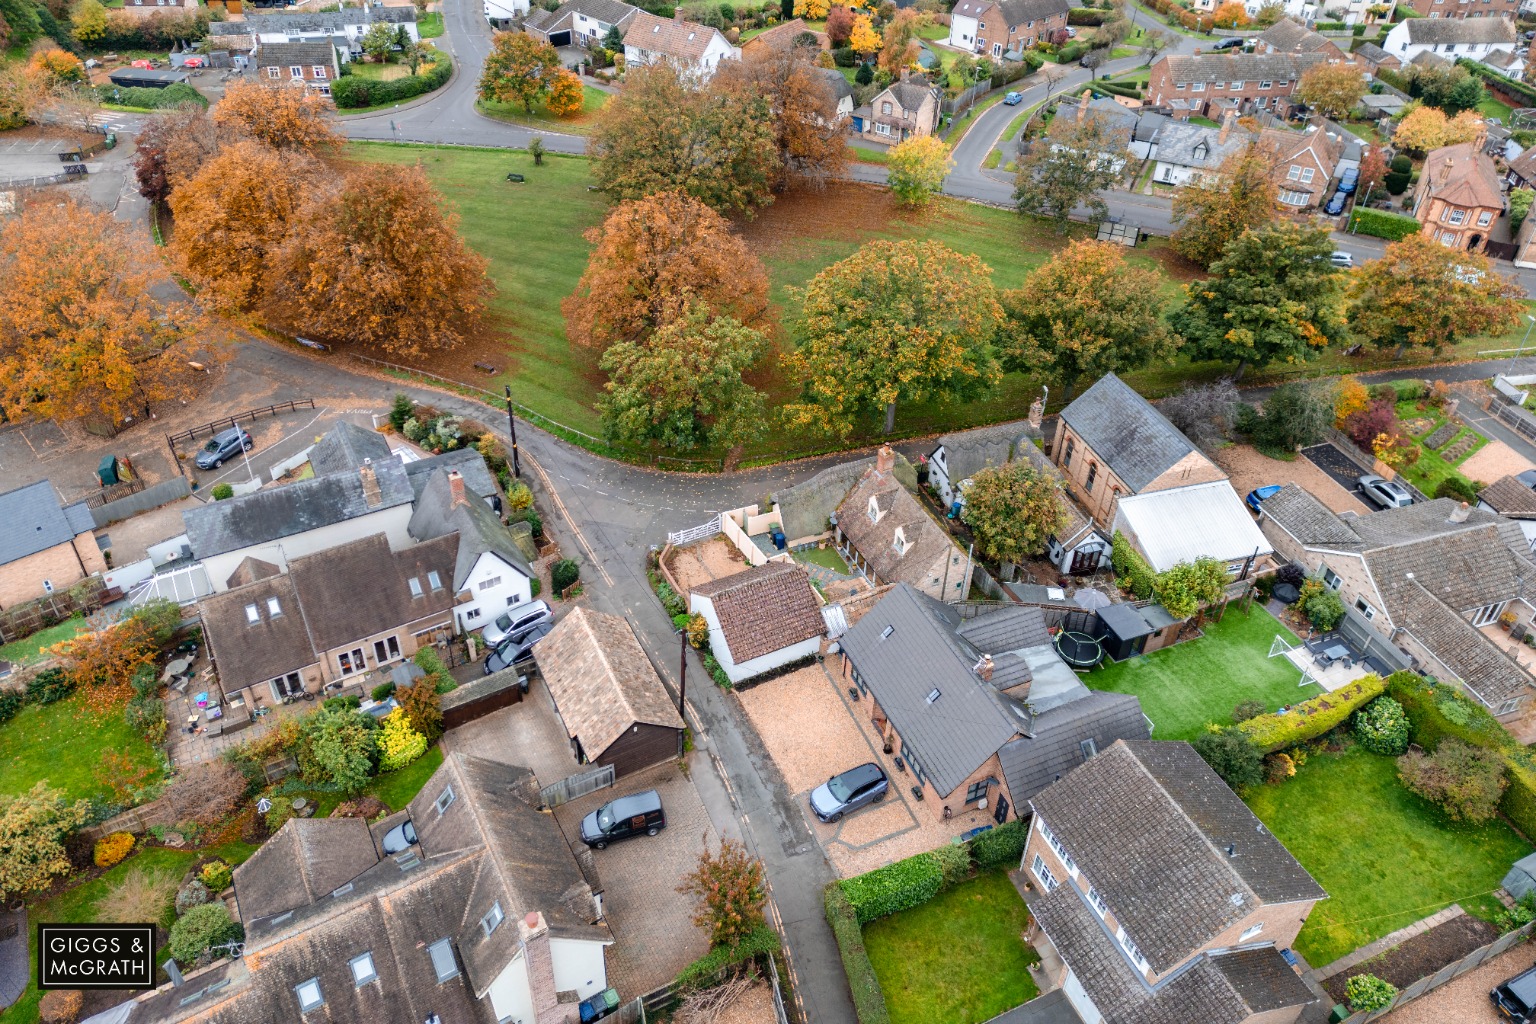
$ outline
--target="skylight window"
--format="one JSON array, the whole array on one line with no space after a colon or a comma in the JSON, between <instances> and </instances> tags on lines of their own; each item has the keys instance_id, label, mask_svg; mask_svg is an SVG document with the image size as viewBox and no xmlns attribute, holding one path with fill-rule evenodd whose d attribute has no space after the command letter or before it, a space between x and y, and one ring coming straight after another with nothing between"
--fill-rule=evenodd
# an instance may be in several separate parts
<instances>
[{"instance_id":1,"label":"skylight window","mask_svg":"<svg viewBox=\"0 0 1536 1024\"><path fill-rule=\"evenodd\" d=\"M351 960L349 965L356 985L360 987L376 979L377 975L371 952L366 952Z\"/></svg>"},{"instance_id":2,"label":"skylight window","mask_svg":"<svg viewBox=\"0 0 1536 1024\"><path fill-rule=\"evenodd\" d=\"M424 592L420 580L416 577L412 577L408 579L408 584L412 598L419 598L423 596Z\"/></svg>"},{"instance_id":3,"label":"skylight window","mask_svg":"<svg viewBox=\"0 0 1536 1024\"><path fill-rule=\"evenodd\" d=\"M298 997L301 1013L305 1013L323 1006L325 1001L317 978L313 978L298 985L294 989Z\"/></svg>"},{"instance_id":4,"label":"skylight window","mask_svg":"<svg viewBox=\"0 0 1536 1024\"><path fill-rule=\"evenodd\" d=\"M934 704L941 696L941 690L935 687L928 694L925 701L930 705Z\"/></svg>"},{"instance_id":5,"label":"skylight window","mask_svg":"<svg viewBox=\"0 0 1536 1024\"><path fill-rule=\"evenodd\" d=\"M245 606L245 612L248 624L255 624L260 622L260 614L258 605L254 603Z\"/></svg>"},{"instance_id":6,"label":"skylight window","mask_svg":"<svg viewBox=\"0 0 1536 1024\"><path fill-rule=\"evenodd\" d=\"M486 936L490 936L502 922L505 918L499 902L494 903L490 911L482 918L480 922Z\"/></svg>"},{"instance_id":7,"label":"skylight window","mask_svg":"<svg viewBox=\"0 0 1536 1024\"><path fill-rule=\"evenodd\" d=\"M454 956L451 942L447 937L429 945L429 952L438 982L442 983L458 976L460 972Z\"/></svg>"}]
</instances>

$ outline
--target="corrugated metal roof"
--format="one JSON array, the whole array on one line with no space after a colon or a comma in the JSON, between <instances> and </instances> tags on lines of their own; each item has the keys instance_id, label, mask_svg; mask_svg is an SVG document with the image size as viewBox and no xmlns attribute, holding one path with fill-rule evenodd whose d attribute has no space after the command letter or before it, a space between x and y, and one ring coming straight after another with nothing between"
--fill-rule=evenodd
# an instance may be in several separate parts
<instances>
[{"instance_id":1,"label":"corrugated metal roof","mask_svg":"<svg viewBox=\"0 0 1536 1024\"><path fill-rule=\"evenodd\" d=\"M1271 553L1273 549L1227 480L1121 497L1117 514L1117 528L1122 520L1135 537L1144 556L1156 571L1163 571L1180 562L1189 562L1204 556L1226 560Z\"/></svg>"}]
</instances>

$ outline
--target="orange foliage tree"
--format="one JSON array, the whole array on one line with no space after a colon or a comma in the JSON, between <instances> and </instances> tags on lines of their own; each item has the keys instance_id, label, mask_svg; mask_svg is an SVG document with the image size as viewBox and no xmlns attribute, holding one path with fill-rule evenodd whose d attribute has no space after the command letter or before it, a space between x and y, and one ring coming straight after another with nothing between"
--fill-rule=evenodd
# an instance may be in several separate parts
<instances>
[{"instance_id":1,"label":"orange foliage tree","mask_svg":"<svg viewBox=\"0 0 1536 1024\"><path fill-rule=\"evenodd\" d=\"M40 84L50 88L61 84L83 82L86 78L85 68L79 58L59 48L52 48L35 52L28 64L29 70Z\"/></svg>"},{"instance_id":2,"label":"orange foliage tree","mask_svg":"<svg viewBox=\"0 0 1536 1024\"><path fill-rule=\"evenodd\" d=\"M560 58L554 47L523 32L498 32L494 38L492 52L487 56L478 86L478 94L481 100L522 105L526 112L532 113L533 103L549 90L552 77L562 69Z\"/></svg>"},{"instance_id":3,"label":"orange foliage tree","mask_svg":"<svg viewBox=\"0 0 1536 1024\"><path fill-rule=\"evenodd\" d=\"M280 245L297 210L319 186L319 166L313 159L298 153L283 154L256 141L246 140L228 147L206 162L193 178L171 193L170 203L177 225L173 253L188 276L209 288L216 302L237 309L253 309L263 295L269 276L269 255Z\"/></svg>"},{"instance_id":4,"label":"orange foliage tree","mask_svg":"<svg viewBox=\"0 0 1536 1024\"><path fill-rule=\"evenodd\" d=\"M1347 376L1339 379L1334 406L1335 426L1342 430L1348 418L1366 410L1370 404L1369 389L1355 377Z\"/></svg>"},{"instance_id":5,"label":"orange foliage tree","mask_svg":"<svg viewBox=\"0 0 1536 1024\"><path fill-rule=\"evenodd\" d=\"M847 164L846 119L837 112L837 97L823 71L817 65L818 49L783 40L756 50L741 61L724 62L712 87L723 89L738 89L766 100L772 116L771 125L778 157L774 178L775 188L795 180L819 186L830 178L839 176Z\"/></svg>"},{"instance_id":6,"label":"orange foliage tree","mask_svg":"<svg viewBox=\"0 0 1536 1024\"><path fill-rule=\"evenodd\" d=\"M141 618L129 616L114 623L99 612L88 621L89 628L75 637L55 645L51 652L66 675L77 688L89 690L88 699L98 706L118 707L129 695L131 678L142 666L152 666L159 647L153 627Z\"/></svg>"},{"instance_id":7,"label":"orange foliage tree","mask_svg":"<svg viewBox=\"0 0 1536 1024\"><path fill-rule=\"evenodd\" d=\"M872 21L867 15L858 15L854 20L850 36L850 46L861 56L867 58L880 50L883 44L881 37L874 29Z\"/></svg>"},{"instance_id":8,"label":"orange foliage tree","mask_svg":"<svg viewBox=\"0 0 1536 1024\"><path fill-rule=\"evenodd\" d=\"M895 75L917 62L921 49L918 39L918 30L930 21L928 15L914 8L907 8L897 12L884 28L878 64Z\"/></svg>"},{"instance_id":9,"label":"orange foliage tree","mask_svg":"<svg viewBox=\"0 0 1536 1024\"><path fill-rule=\"evenodd\" d=\"M243 78L231 83L211 114L213 122L220 127L260 141L278 150L314 151L318 148L339 145L344 139L333 127L331 110L325 99L310 89Z\"/></svg>"},{"instance_id":10,"label":"orange foliage tree","mask_svg":"<svg viewBox=\"0 0 1536 1024\"><path fill-rule=\"evenodd\" d=\"M577 116L582 112L584 101L584 89L578 76L566 69L561 69L551 78L545 103L548 111L557 117L566 118Z\"/></svg>"},{"instance_id":11,"label":"orange foliage tree","mask_svg":"<svg viewBox=\"0 0 1536 1024\"><path fill-rule=\"evenodd\" d=\"M195 353L204 358L197 335L204 322L190 302L164 303L150 291L155 258L144 238L106 212L51 198L25 206L19 215L0 225L0 359L0 406L13 417L21 415L68 418L99 412L114 418L143 410L150 403L193 395L197 379L185 363Z\"/></svg>"},{"instance_id":12,"label":"orange foliage tree","mask_svg":"<svg viewBox=\"0 0 1536 1024\"><path fill-rule=\"evenodd\" d=\"M1435 107L1419 106L1403 117L1392 136L1393 145L1398 148L1420 153L1445 146L1473 141L1483 129L1482 117L1474 110L1464 110L1452 118L1447 118L1443 111Z\"/></svg>"},{"instance_id":13,"label":"orange foliage tree","mask_svg":"<svg viewBox=\"0 0 1536 1024\"><path fill-rule=\"evenodd\" d=\"M457 232L457 217L443 213L440 198L419 167L369 165L348 173L337 193L314 196L296 215L286 238L270 256L273 314L304 334L334 341L355 341L403 355L452 348L477 324L490 291L485 259L468 248Z\"/></svg>"},{"instance_id":14,"label":"orange foliage tree","mask_svg":"<svg viewBox=\"0 0 1536 1024\"><path fill-rule=\"evenodd\" d=\"M617 341L636 341L679 316L692 302L707 306L715 315L728 315L750 327L759 324L767 309L768 278L762 264L721 217L700 202L676 193L663 193L622 203L612 211L601 227L587 231L587 239L595 246L577 289L561 303L569 339L577 344L603 350Z\"/></svg>"},{"instance_id":15,"label":"orange foliage tree","mask_svg":"<svg viewBox=\"0 0 1536 1024\"><path fill-rule=\"evenodd\" d=\"M1236 0L1227 0L1215 9L1212 15L1212 23L1215 27L1233 29L1242 28L1250 23L1244 4Z\"/></svg>"}]
</instances>

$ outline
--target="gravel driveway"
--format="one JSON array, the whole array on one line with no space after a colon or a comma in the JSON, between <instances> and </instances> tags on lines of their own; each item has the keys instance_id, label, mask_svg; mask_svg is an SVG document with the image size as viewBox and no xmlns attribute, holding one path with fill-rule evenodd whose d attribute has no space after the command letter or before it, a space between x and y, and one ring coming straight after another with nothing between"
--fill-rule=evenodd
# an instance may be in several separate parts
<instances>
[{"instance_id":1,"label":"gravel driveway","mask_svg":"<svg viewBox=\"0 0 1536 1024\"><path fill-rule=\"evenodd\" d=\"M1379 1020L1393 1024L1497 1024L1502 1020L1494 1010L1488 994L1494 987L1536 964L1536 947L1528 943L1516 947L1451 982L1387 1015Z\"/></svg>"},{"instance_id":2,"label":"gravel driveway","mask_svg":"<svg viewBox=\"0 0 1536 1024\"><path fill-rule=\"evenodd\" d=\"M1361 515L1373 511L1355 494L1306 458L1298 458L1288 462L1267 457L1249 445L1234 444L1220 449L1212 457L1229 475L1233 488L1244 497L1253 490L1266 485L1294 483L1309 491L1335 513L1351 511Z\"/></svg>"}]
</instances>

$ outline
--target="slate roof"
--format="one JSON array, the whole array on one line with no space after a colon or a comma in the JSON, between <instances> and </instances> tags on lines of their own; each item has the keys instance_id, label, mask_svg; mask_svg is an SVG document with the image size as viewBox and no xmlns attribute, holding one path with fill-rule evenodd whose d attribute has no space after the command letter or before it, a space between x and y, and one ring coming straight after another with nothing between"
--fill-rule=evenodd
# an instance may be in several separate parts
<instances>
[{"instance_id":1,"label":"slate roof","mask_svg":"<svg viewBox=\"0 0 1536 1024\"><path fill-rule=\"evenodd\" d=\"M779 651L823 634L825 627L818 601L806 570L791 562L769 562L692 588L690 596L710 598L718 618L725 643L736 665Z\"/></svg>"},{"instance_id":2,"label":"slate roof","mask_svg":"<svg viewBox=\"0 0 1536 1024\"><path fill-rule=\"evenodd\" d=\"M1191 562L1204 555L1227 561L1271 553L1273 548L1227 480L1221 480L1124 496L1119 499L1115 525L1128 524L1138 547L1155 570L1161 572L1180 562Z\"/></svg>"},{"instance_id":3,"label":"slate roof","mask_svg":"<svg viewBox=\"0 0 1536 1024\"><path fill-rule=\"evenodd\" d=\"M1138 698L1133 695L1090 690L1087 695L1034 715L1029 734L1009 741L998 752L1009 792L1017 805L1029 800L1044 788L1087 760L1082 747L1084 740L1092 740L1094 751L1106 750L1117 740L1146 740L1151 738L1151 731Z\"/></svg>"},{"instance_id":4,"label":"slate roof","mask_svg":"<svg viewBox=\"0 0 1536 1024\"><path fill-rule=\"evenodd\" d=\"M1536 181L1536 147L1530 147L1521 152L1515 159L1509 162L1508 168L1511 173L1526 182Z\"/></svg>"},{"instance_id":5,"label":"slate roof","mask_svg":"<svg viewBox=\"0 0 1536 1024\"><path fill-rule=\"evenodd\" d=\"M955 6L955 13L963 16L978 17L988 9L995 6L1001 11L1010 29L1035 21L1065 14L1070 6L1065 0L964 0Z\"/></svg>"},{"instance_id":6,"label":"slate roof","mask_svg":"<svg viewBox=\"0 0 1536 1024\"><path fill-rule=\"evenodd\" d=\"M1482 63L1508 73L1510 67L1518 62L1523 63L1523 58L1517 56L1510 50L1496 49L1480 58Z\"/></svg>"},{"instance_id":7,"label":"slate roof","mask_svg":"<svg viewBox=\"0 0 1536 1024\"><path fill-rule=\"evenodd\" d=\"M1224 53L1195 55L1166 54L1161 59L1167 62L1167 70L1174 84L1184 83L1224 81L1296 81L1307 68L1326 60L1322 54L1266 54Z\"/></svg>"},{"instance_id":8,"label":"slate roof","mask_svg":"<svg viewBox=\"0 0 1536 1024\"><path fill-rule=\"evenodd\" d=\"M1410 19L1404 23L1407 27L1407 38L1411 44L1458 44L1467 43L1484 44L1507 43L1513 45L1516 40L1516 33L1512 23L1505 18L1490 18Z\"/></svg>"},{"instance_id":9,"label":"slate roof","mask_svg":"<svg viewBox=\"0 0 1536 1024\"><path fill-rule=\"evenodd\" d=\"M328 474L184 510L182 517L194 555L201 559L333 525L412 501L413 493L400 460L392 457L372 466L380 491L378 504L369 506L359 472Z\"/></svg>"},{"instance_id":10,"label":"slate roof","mask_svg":"<svg viewBox=\"0 0 1536 1024\"><path fill-rule=\"evenodd\" d=\"M800 482L773 493L772 499L779 507L786 537L791 541L827 532L829 519L853 487L875 461L873 456L829 467ZM917 488L915 468L898 452L894 473L906 487Z\"/></svg>"},{"instance_id":11,"label":"slate roof","mask_svg":"<svg viewBox=\"0 0 1536 1024\"><path fill-rule=\"evenodd\" d=\"M595 761L636 722L681 730L686 727L628 622L621 617L583 607L574 608L534 650L534 656L569 736L579 739L590 760Z\"/></svg>"},{"instance_id":12,"label":"slate roof","mask_svg":"<svg viewBox=\"0 0 1536 1024\"><path fill-rule=\"evenodd\" d=\"M500 489L483 456L473 448L463 448L404 464L406 473L416 499L419 499L431 475L439 469L459 471L467 491L483 499L488 499L500 493Z\"/></svg>"},{"instance_id":13,"label":"slate roof","mask_svg":"<svg viewBox=\"0 0 1536 1024\"><path fill-rule=\"evenodd\" d=\"M209 32L214 36L262 33L342 32L346 27L378 23L396 24L417 21L416 10L411 6L398 6L349 8L336 11L281 14L246 13L243 20L209 24Z\"/></svg>"},{"instance_id":14,"label":"slate roof","mask_svg":"<svg viewBox=\"0 0 1536 1024\"><path fill-rule=\"evenodd\" d=\"M282 573L281 568L274 564L248 555L239 564L226 582L227 587L233 589L276 576Z\"/></svg>"},{"instance_id":15,"label":"slate roof","mask_svg":"<svg viewBox=\"0 0 1536 1024\"><path fill-rule=\"evenodd\" d=\"M983 683L973 670L982 653L957 633L959 613L903 583L895 586L841 638L843 650L939 795L946 797L1019 731L1029 718L1025 707ZM937 688L940 696L930 703L927 697Z\"/></svg>"},{"instance_id":16,"label":"slate roof","mask_svg":"<svg viewBox=\"0 0 1536 1024\"><path fill-rule=\"evenodd\" d=\"M553 12L547 12L537 8L530 15L528 21L533 22L533 14L543 14L547 21L550 17L559 19L578 13L607 25L623 25L639 8L617 0L568 0Z\"/></svg>"},{"instance_id":17,"label":"slate roof","mask_svg":"<svg viewBox=\"0 0 1536 1024\"><path fill-rule=\"evenodd\" d=\"M1283 18L1258 36L1261 42L1273 48L1276 52L1289 53L1308 53L1323 50L1336 45L1328 38L1288 18Z\"/></svg>"},{"instance_id":18,"label":"slate roof","mask_svg":"<svg viewBox=\"0 0 1536 1024\"><path fill-rule=\"evenodd\" d=\"M467 482L464 488L465 499L462 503L455 500L450 469L437 469L430 474L420 490L408 528L412 537L422 540L457 534L458 542L452 571L453 589L460 590L482 554L492 552L510 567L529 577L533 577L529 554L520 547L512 534L482 500L470 498Z\"/></svg>"},{"instance_id":19,"label":"slate roof","mask_svg":"<svg viewBox=\"0 0 1536 1024\"><path fill-rule=\"evenodd\" d=\"M1480 501L1487 504L1500 514L1509 518L1524 519L1536 518L1536 489L1519 480L1516 476L1510 475L1504 477L1480 491L1478 497Z\"/></svg>"},{"instance_id":20,"label":"slate roof","mask_svg":"<svg viewBox=\"0 0 1536 1024\"><path fill-rule=\"evenodd\" d=\"M963 560L965 553L892 473L882 473L871 467L853 488L838 508L838 524L845 536L881 581L928 585L936 565L947 558L955 565L955 579L960 579L964 572ZM899 552L895 545L897 529L901 529L907 546ZM869 506L872 500L879 512L878 521L871 521Z\"/></svg>"},{"instance_id":21,"label":"slate roof","mask_svg":"<svg viewBox=\"0 0 1536 1024\"><path fill-rule=\"evenodd\" d=\"M293 42L289 43L260 43L254 62L257 67L277 66L285 69L291 66L301 66L307 70L313 66L323 66L334 70L337 64L335 49L331 42Z\"/></svg>"},{"instance_id":22,"label":"slate roof","mask_svg":"<svg viewBox=\"0 0 1536 1024\"><path fill-rule=\"evenodd\" d=\"M1373 43L1364 43L1353 51L1356 56L1373 64L1379 64L1393 58L1390 54L1378 45Z\"/></svg>"},{"instance_id":23,"label":"slate roof","mask_svg":"<svg viewBox=\"0 0 1536 1024\"><path fill-rule=\"evenodd\" d=\"M1428 180L1427 195L1459 206L1490 208L1501 212L1503 199L1498 176L1492 161L1475 143L1464 143L1431 150L1426 157L1423 173ZM1491 19L1467 19L1480 21Z\"/></svg>"},{"instance_id":24,"label":"slate roof","mask_svg":"<svg viewBox=\"0 0 1536 1024\"><path fill-rule=\"evenodd\" d=\"M94 525L88 506L82 501L66 507L62 505L50 481L45 479L0 494L0 519L7 527L0 531L0 564L7 564L70 541L77 535L93 531Z\"/></svg>"},{"instance_id":25,"label":"slate roof","mask_svg":"<svg viewBox=\"0 0 1536 1024\"><path fill-rule=\"evenodd\" d=\"M1013 459L1016 451L1031 443L1027 423L1023 421L996 425L941 435L929 459L942 448L944 455L944 463L949 480L954 486L984 468L1005 465Z\"/></svg>"},{"instance_id":26,"label":"slate roof","mask_svg":"<svg viewBox=\"0 0 1536 1024\"><path fill-rule=\"evenodd\" d=\"M392 456L388 442L380 433L342 419L310 449L309 460L316 476L339 472L356 472L367 460L378 464Z\"/></svg>"},{"instance_id":27,"label":"slate roof","mask_svg":"<svg viewBox=\"0 0 1536 1024\"><path fill-rule=\"evenodd\" d=\"M1156 160L1167 164L1211 170L1217 169L1229 156L1242 150L1254 140L1254 135L1239 127L1229 131L1225 143L1221 139L1221 129L1180 121L1172 121L1161 130Z\"/></svg>"},{"instance_id":28,"label":"slate roof","mask_svg":"<svg viewBox=\"0 0 1536 1024\"><path fill-rule=\"evenodd\" d=\"M379 856L366 821L360 818L292 818L245 862L235 869L241 917L251 920L268 917L309 904L330 893L360 873L360 867L376 862Z\"/></svg>"},{"instance_id":29,"label":"slate roof","mask_svg":"<svg viewBox=\"0 0 1536 1024\"><path fill-rule=\"evenodd\" d=\"M312 645L290 576L280 575L251 584L201 598L198 603L206 637L226 690L278 677L314 664L319 660ZM268 612L268 599L276 599L283 614L273 616ZM250 623L245 610L248 605L256 605L259 621Z\"/></svg>"},{"instance_id":30,"label":"slate roof","mask_svg":"<svg viewBox=\"0 0 1536 1024\"><path fill-rule=\"evenodd\" d=\"M1156 973L1166 973L1219 934L1263 905L1321 899L1327 894L1187 743L1136 740L1115 743L1035 796L1030 804L1105 898Z\"/></svg>"},{"instance_id":31,"label":"slate roof","mask_svg":"<svg viewBox=\"0 0 1536 1024\"><path fill-rule=\"evenodd\" d=\"M1415 580L1398 588L1392 602L1394 622L1413 635L1462 680L1463 684L1492 709L1504 701L1529 695L1534 681L1495 644L1435 594Z\"/></svg>"},{"instance_id":32,"label":"slate roof","mask_svg":"<svg viewBox=\"0 0 1536 1024\"><path fill-rule=\"evenodd\" d=\"M1085 100L1081 95L1064 97L1059 103L1058 117L1064 112L1068 117L1075 118L1079 107L1083 102L1088 102L1088 112L1100 120L1105 128L1125 131L1127 141L1135 137L1135 133L1140 121L1140 114L1107 98Z\"/></svg>"},{"instance_id":33,"label":"slate roof","mask_svg":"<svg viewBox=\"0 0 1536 1024\"><path fill-rule=\"evenodd\" d=\"M1043 645L1051 643L1051 635L1041 608L1022 607L1004 608L962 621L957 630L958 634L984 653L995 654Z\"/></svg>"},{"instance_id":34,"label":"slate roof","mask_svg":"<svg viewBox=\"0 0 1536 1024\"><path fill-rule=\"evenodd\" d=\"M1296 483L1288 483L1260 505L1262 517L1272 519L1305 546L1348 551L1358 550L1363 542L1353 528L1308 491Z\"/></svg>"},{"instance_id":35,"label":"slate roof","mask_svg":"<svg viewBox=\"0 0 1536 1024\"><path fill-rule=\"evenodd\" d=\"M1194 445L1149 403L1112 372L1103 376L1062 411L1061 418L1092 452L1134 492L1139 491L1188 455L1197 451ZM1176 127L1170 123L1165 132Z\"/></svg>"},{"instance_id":36,"label":"slate roof","mask_svg":"<svg viewBox=\"0 0 1536 1024\"><path fill-rule=\"evenodd\" d=\"M714 29L697 23L664 19L643 10L635 12L624 35L624 44L673 58L696 62L702 60L713 38L720 34Z\"/></svg>"}]
</instances>

